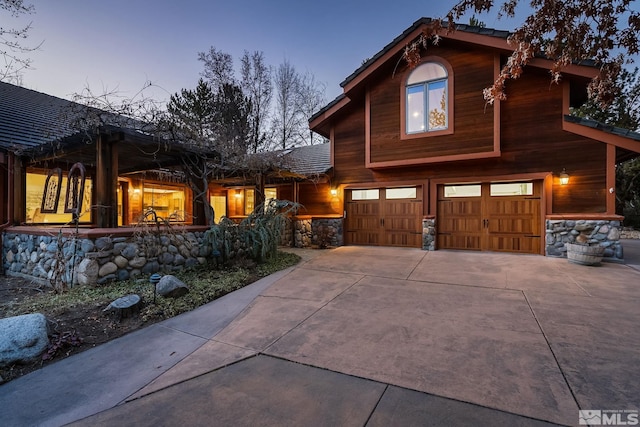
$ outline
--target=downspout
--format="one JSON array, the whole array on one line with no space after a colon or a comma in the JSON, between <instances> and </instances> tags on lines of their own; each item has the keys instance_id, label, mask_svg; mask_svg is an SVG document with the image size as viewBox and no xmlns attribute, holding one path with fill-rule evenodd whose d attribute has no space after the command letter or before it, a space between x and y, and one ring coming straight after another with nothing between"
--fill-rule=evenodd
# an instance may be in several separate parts
<instances>
[{"instance_id":1,"label":"downspout","mask_svg":"<svg viewBox=\"0 0 640 427\"><path fill-rule=\"evenodd\" d=\"M12 222L13 211L14 193L14 178L13 174L14 158L14 154L9 153L8 157L7 180L8 193L7 206L7 221L0 225L0 248L3 252L3 244L4 230L10 226ZM4 267L4 253L2 252L0 263L0 272L3 276L5 274Z\"/></svg>"}]
</instances>

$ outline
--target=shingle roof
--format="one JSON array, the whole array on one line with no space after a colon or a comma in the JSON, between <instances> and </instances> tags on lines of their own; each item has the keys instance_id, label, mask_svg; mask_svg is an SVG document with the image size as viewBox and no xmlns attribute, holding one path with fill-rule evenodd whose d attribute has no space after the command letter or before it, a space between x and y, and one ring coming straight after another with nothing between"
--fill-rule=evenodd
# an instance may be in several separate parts
<instances>
[{"instance_id":1,"label":"shingle roof","mask_svg":"<svg viewBox=\"0 0 640 427\"><path fill-rule=\"evenodd\" d=\"M640 141L640 133L635 131L609 125L593 120L569 115L565 115L564 118L565 121L585 126L599 130L608 133L631 139L638 141Z\"/></svg>"},{"instance_id":2,"label":"shingle roof","mask_svg":"<svg viewBox=\"0 0 640 427\"><path fill-rule=\"evenodd\" d=\"M326 173L331 169L330 154L330 143L298 147L278 152L280 157L285 160L285 168L290 171L300 175L307 176L319 175Z\"/></svg>"},{"instance_id":3,"label":"shingle roof","mask_svg":"<svg viewBox=\"0 0 640 427\"><path fill-rule=\"evenodd\" d=\"M0 148L11 149L28 149L69 136L75 133L63 117L64 111L70 111L73 103L70 101L0 81Z\"/></svg>"},{"instance_id":4,"label":"shingle roof","mask_svg":"<svg viewBox=\"0 0 640 427\"><path fill-rule=\"evenodd\" d=\"M129 117L53 96L0 81L0 148L24 153L49 143L65 140L71 142L70 138L79 135L88 135L94 132L99 128L105 130L109 129L140 136L144 134L149 125Z\"/></svg>"}]
</instances>

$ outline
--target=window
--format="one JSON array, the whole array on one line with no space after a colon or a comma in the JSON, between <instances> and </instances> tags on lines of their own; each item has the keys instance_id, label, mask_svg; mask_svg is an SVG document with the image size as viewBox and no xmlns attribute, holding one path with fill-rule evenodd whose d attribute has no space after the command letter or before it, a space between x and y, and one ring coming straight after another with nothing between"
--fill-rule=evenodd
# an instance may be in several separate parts
<instances>
[{"instance_id":1,"label":"window","mask_svg":"<svg viewBox=\"0 0 640 427\"><path fill-rule=\"evenodd\" d=\"M244 208L245 215L248 215L252 213L255 207L255 190L253 189L245 189L245 210Z\"/></svg>"},{"instance_id":2,"label":"window","mask_svg":"<svg viewBox=\"0 0 640 427\"><path fill-rule=\"evenodd\" d=\"M26 173L26 223L41 223L62 224L71 223L73 219L71 213L64 213L67 182L67 177L63 175L61 184L59 201L56 213L41 213L41 205L45 182L48 175L33 173ZM87 177L85 181L85 186L82 205L79 215L79 219L80 223L87 223L91 221L90 209L91 201L91 193L92 185L91 180Z\"/></svg>"},{"instance_id":3,"label":"window","mask_svg":"<svg viewBox=\"0 0 640 427\"><path fill-rule=\"evenodd\" d=\"M277 199L277 189L275 188L265 188L265 206L270 202L268 201L273 200Z\"/></svg>"},{"instance_id":4,"label":"window","mask_svg":"<svg viewBox=\"0 0 640 427\"><path fill-rule=\"evenodd\" d=\"M444 197L480 197L482 193L481 192L481 184L472 184L470 185L448 185L444 186Z\"/></svg>"},{"instance_id":5,"label":"window","mask_svg":"<svg viewBox=\"0 0 640 427\"><path fill-rule=\"evenodd\" d=\"M214 222L219 223L222 217L227 215L226 208L226 195L212 195L210 198L210 204L214 211Z\"/></svg>"},{"instance_id":6,"label":"window","mask_svg":"<svg viewBox=\"0 0 640 427\"><path fill-rule=\"evenodd\" d=\"M185 222L185 201L186 199L184 187L174 186L157 185L145 183L143 190L143 211L154 210L157 216L172 222Z\"/></svg>"},{"instance_id":7,"label":"window","mask_svg":"<svg viewBox=\"0 0 640 427\"><path fill-rule=\"evenodd\" d=\"M245 189L245 215L251 214L255 208L255 189ZM265 195L264 202L265 206L271 199L277 199L277 188L264 188L264 197Z\"/></svg>"},{"instance_id":8,"label":"window","mask_svg":"<svg viewBox=\"0 0 640 427\"><path fill-rule=\"evenodd\" d=\"M521 182L519 183L495 183L491 184L490 192L491 196L516 196L533 195L533 183L529 182Z\"/></svg>"},{"instance_id":9,"label":"window","mask_svg":"<svg viewBox=\"0 0 640 427\"><path fill-rule=\"evenodd\" d=\"M378 200L379 198L379 189L369 189L365 190L352 190L352 200L356 201L357 200Z\"/></svg>"},{"instance_id":10,"label":"window","mask_svg":"<svg viewBox=\"0 0 640 427\"><path fill-rule=\"evenodd\" d=\"M426 62L413 70L406 81L406 133L411 134L444 130L448 129L448 74L446 69L443 65L433 62Z\"/></svg>"},{"instance_id":11,"label":"window","mask_svg":"<svg viewBox=\"0 0 640 427\"><path fill-rule=\"evenodd\" d=\"M404 188L390 188L386 189L386 193L385 195L387 200L394 199L415 199L417 195L417 191L416 187L406 187Z\"/></svg>"}]
</instances>

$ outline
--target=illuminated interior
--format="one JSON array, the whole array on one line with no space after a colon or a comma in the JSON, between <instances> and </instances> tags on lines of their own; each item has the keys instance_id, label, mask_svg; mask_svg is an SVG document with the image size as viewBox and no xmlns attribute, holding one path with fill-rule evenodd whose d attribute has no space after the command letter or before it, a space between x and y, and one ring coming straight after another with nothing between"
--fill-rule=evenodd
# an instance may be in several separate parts
<instances>
[{"instance_id":1,"label":"illuminated interior","mask_svg":"<svg viewBox=\"0 0 640 427\"><path fill-rule=\"evenodd\" d=\"M178 186L157 185L145 183L143 190L143 212L151 210L155 211L156 215L161 218L173 222L184 222L186 217L185 206L186 197L184 187Z\"/></svg>"},{"instance_id":2,"label":"illuminated interior","mask_svg":"<svg viewBox=\"0 0 640 427\"><path fill-rule=\"evenodd\" d=\"M71 213L64 213L64 203L66 196L67 178L62 176L60 195L56 213L42 213L41 210L42 199L47 175L34 173L26 173L26 223L35 224L64 224L71 223L73 219ZM85 182L84 196L80 213L79 218L80 223L91 223L91 194L92 182L88 177Z\"/></svg>"}]
</instances>

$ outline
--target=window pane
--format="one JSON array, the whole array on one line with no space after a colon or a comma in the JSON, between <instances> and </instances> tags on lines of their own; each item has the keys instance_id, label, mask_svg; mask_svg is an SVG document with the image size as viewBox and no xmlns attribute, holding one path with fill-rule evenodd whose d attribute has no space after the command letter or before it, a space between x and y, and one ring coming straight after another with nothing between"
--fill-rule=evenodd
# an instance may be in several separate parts
<instances>
[{"instance_id":1,"label":"window pane","mask_svg":"<svg viewBox=\"0 0 640 427\"><path fill-rule=\"evenodd\" d=\"M352 200L378 200L379 198L379 189L369 189L365 190L352 190Z\"/></svg>"},{"instance_id":2,"label":"window pane","mask_svg":"<svg viewBox=\"0 0 640 427\"><path fill-rule=\"evenodd\" d=\"M277 199L277 189L275 188L265 188L265 202L267 202L270 200Z\"/></svg>"},{"instance_id":3,"label":"window pane","mask_svg":"<svg viewBox=\"0 0 640 427\"><path fill-rule=\"evenodd\" d=\"M442 79L447 77L447 72L445 68L441 65L436 63L425 63L415 68L412 72L407 80L407 85L426 81Z\"/></svg>"},{"instance_id":4,"label":"window pane","mask_svg":"<svg viewBox=\"0 0 640 427\"><path fill-rule=\"evenodd\" d=\"M215 223L219 223L220 219L224 216L226 216L226 196L222 195L215 195L210 197L210 203L214 211L214 219Z\"/></svg>"},{"instance_id":5,"label":"window pane","mask_svg":"<svg viewBox=\"0 0 640 427\"><path fill-rule=\"evenodd\" d=\"M447 109L446 88L445 81L429 82L428 88L429 96L428 100L429 112L429 130L447 129Z\"/></svg>"},{"instance_id":6,"label":"window pane","mask_svg":"<svg viewBox=\"0 0 640 427\"><path fill-rule=\"evenodd\" d=\"M444 188L444 197L481 197L481 184L474 184L472 185L446 185Z\"/></svg>"},{"instance_id":7,"label":"window pane","mask_svg":"<svg viewBox=\"0 0 640 427\"><path fill-rule=\"evenodd\" d=\"M407 188L390 188L386 189L386 199L415 199L417 195L416 187L409 187Z\"/></svg>"},{"instance_id":8,"label":"window pane","mask_svg":"<svg viewBox=\"0 0 640 427\"><path fill-rule=\"evenodd\" d=\"M533 195L533 183L527 182L523 183L499 183L491 184L491 190L490 192L491 196L512 196L529 195Z\"/></svg>"},{"instance_id":9,"label":"window pane","mask_svg":"<svg viewBox=\"0 0 640 427\"><path fill-rule=\"evenodd\" d=\"M52 214L44 214L40 212L45 183L47 175L31 173L26 173L26 223L41 223L64 224L69 223L73 220L72 215L64 213L64 208L66 195L67 179L63 172L60 195L57 212ZM82 223L90 222L90 212L92 184L90 179L86 177L82 206L78 220Z\"/></svg>"},{"instance_id":10,"label":"window pane","mask_svg":"<svg viewBox=\"0 0 640 427\"><path fill-rule=\"evenodd\" d=\"M246 189L245 192L245 215L248 215L252 213L255 207L255 200L254 198L255 194L253 189Z\"/></svg>"},{"instance_id":11,"label":"window pane","mask_svg":"<svg viewBox=\"0 0 640 427\"><path fill-rule=\"evenodd\" d=\"M409 87L407 89L407 133L420 132L425 132L425 126L424 101L425 103L424 94L424 86L422 85Z\"/></svg>"},{"instance_id":12,"label":"window pane","mask_svg":"<svg viewBox=\"0 0 640 427\"><path fill-rule=\"evenodd\" d=\"M181 222L185 221L185 193L183 187L173 186L169 186L154 184L149 184L145 183L143 191L143 210L146 211L151 209L155 211L157 216L173 222Z\"/></svg>"}]
</instances>

